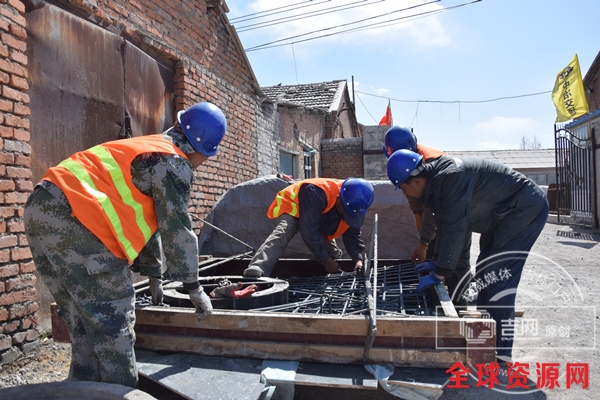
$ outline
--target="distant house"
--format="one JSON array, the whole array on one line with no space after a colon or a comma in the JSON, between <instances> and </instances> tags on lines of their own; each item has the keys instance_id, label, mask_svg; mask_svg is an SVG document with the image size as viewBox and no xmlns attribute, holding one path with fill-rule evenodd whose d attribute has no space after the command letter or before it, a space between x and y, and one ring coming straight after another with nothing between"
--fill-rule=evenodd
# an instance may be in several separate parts
<instances>
[{"instance_id":1,"label":"distant house","mask_svg":"<svg viewBox=\"0 0 600 400\"><path fill-rule=\"evenodd\" d=\"M449 151L448 155L459 158L478 158L495 161L508 166L515 170L520 172L540 185L548 185L556 183L555 149L539 149L537 150L498 150L476 151Z\"/></svg>"},{"instance_id":2,"label":"distant house","mask_svg":"<svg viewBox=\"0 0 600 400\"><path fill-rule=\"evenodd\" d=\"M554 149L541 149L539 150L500 150L478 151L448 151L449 155L460 158L479 158L491 160L504 164L522 173L541 185L549 185L556 182L555 156ZM386 167L386 159L381 150L385 133L389 127L381 126L363 126L363 142L364 176L369 179L380 179L387 180Z\"/></svg>"},{"instance_id":3,"label":"distant house","mask_svg":"<svg viewBox=\"0 0 600 400\"><path fill-rule=\"evenodd\" d=\"M353 105L351 101L346 80L336 80L328 82L292 85L279 85L260 88L265 97L263 103L273 103L277 109L272 115L272 129L265 132L259 141L259 175L282 173L300 179L323 176L322 167L321 141L325 139L332 140L344 138L360 138L360 132Z\"/></svg>"}]
</instances>

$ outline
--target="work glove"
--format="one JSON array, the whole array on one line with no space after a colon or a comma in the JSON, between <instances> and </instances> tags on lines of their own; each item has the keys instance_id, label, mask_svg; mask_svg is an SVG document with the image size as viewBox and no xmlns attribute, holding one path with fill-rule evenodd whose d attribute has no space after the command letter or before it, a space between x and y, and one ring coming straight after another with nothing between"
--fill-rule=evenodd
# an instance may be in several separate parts
<instances>
[{"instance_id":1,"label":"work glove","mask_svg":"<svg viewBox=\"0 0 600 400\"><path fill-rule=\"evenodd\" d=\"M436 267L436 263L433 261L427 261L429 262L424 262L416 265L415 267L415 271L420 274L428 273L434 271Z\"/></svg>"},{"instance_id":2,"label":"work glove","mask_svg":"<svg viewBox=\"0 0 600 400\"><path fill-rule=\"evenodd\" d=\"M201 286L198 291L189 294L190 300L196 309L197 316L199 320L204 318L208 316L213 312L213 308L209 296L204 292Z\"/></svg>"},{"instance_id":3,"label":"work glove","mask_svg":"<svg viewBox=\"0 0 600 400\"><path fill-rule=\"evenodd\" d=\"M430 287L435 286L442 282L442 280L437 277L433 272L431 272L427 275L425 275L420 277L417 289L417 290L420 295L423 291L423 290Z\"/></svg>"},{"instance_id":4,"label":"work glove","mask_svg":"<svg viewBox=\"0 0 600 400\"><path fill-rule=\"evenodd\" d=\"M163 294L162 280L161 278L149 277L149 289L151 294L152 300L152 305L159 305L163 303L163 298L164 292Z\"/></svg>"}]
</instances>

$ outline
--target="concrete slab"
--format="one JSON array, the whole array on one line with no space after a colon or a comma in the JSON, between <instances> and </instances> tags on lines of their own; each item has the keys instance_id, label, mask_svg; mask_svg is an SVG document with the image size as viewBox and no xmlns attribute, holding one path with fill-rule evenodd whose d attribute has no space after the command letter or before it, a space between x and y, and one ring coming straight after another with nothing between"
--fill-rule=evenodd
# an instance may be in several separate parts
<instances>
[{"instance_id":1,"label":"concrete slab","mask_svg":"<svg viewBox=\"0 0 600 400\"><path fill-rule=\"evenodd\" d=\"M166 355L161 355L150 351L136 350L138 373L147 378L190 400L219 400L223 399L252 400L258 399L265 386L260 381L261 366L262 361L249 359L201 356L192 354L180 353Z\"/></svg>"},{"instance_id":2,"label":"concrete slab","mask_svg":"<svg viewBox=\"0 0 600 400\"><path fill-rule=\"evenodd\" d=\"M300 385L312 385L330 387L377 390L377 380L365 370L363 366L353 365L347 365L343 366L337 365L330 365L311 363L300 363L294 383Z\"/></svg>"},{"instance_id":3,"label":"concrete slab","mask_svg":"<svg viewBox=\"0 0 600 400\"><path fill-rule=\"evenodd\" d=\"M398 367L394 369L394 373L388 378L388 383L393 384L413 385L424 386L439 389L443 389L446 385L450 376L445 369L427 368L400 368Z\"/></svg>"},{"instance_id":4,"label":"concrete slab","mask_svg":"<svg viewBox=\"0 0 600 400\"><path fill-rule=\"evenodd\" d=\"M152 396L139 390L128 387L122 385L98 382L70 381L55 382L26 385L0 389L0 399L23 400L45 399L48 400L72 400L76 399L97 400L157 400Z\"/></svg>"},{"instance_id":5,"label":"concrete slab","mask_svg":"<svg viewBox=\"0 0 600 400\"><path fill-rule=\"evenodd\" d=\"M346 365L299 362L294 375L289 380L296 385L302 385L326 387L348 388L359 389L377 389L377 380L360 365ZM263 368L270 365L266 360L263 364Z\"/></svg>"}]
</instances>

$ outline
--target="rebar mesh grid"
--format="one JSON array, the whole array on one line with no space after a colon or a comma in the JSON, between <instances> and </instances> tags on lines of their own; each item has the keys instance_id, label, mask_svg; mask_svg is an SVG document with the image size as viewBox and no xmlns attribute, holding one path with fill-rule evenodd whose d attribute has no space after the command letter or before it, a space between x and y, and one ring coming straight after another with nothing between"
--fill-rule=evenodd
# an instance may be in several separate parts
<instances>
[{"instance_id":1,"label":"rebar mesh grid","mask_svg":"<svg viewBox=\"0 0 600 400\"><path fill-rule=\"evenodd\" d=\"M289 283L289 303L255 310L271 312L286 312L312 314L364 315L369 313L365 288L365 277L359 277L352 273L343 272L339 274L331 274L327 276L295 277L287 279ZM430 315L427 300L424 296L417 293L418 276L410 263L402 263L393 265L385 265L377 268L377 280L371 278L371 282L378 282L373 286L376 296L376 315Z\"/></svg>"}]
</instances>

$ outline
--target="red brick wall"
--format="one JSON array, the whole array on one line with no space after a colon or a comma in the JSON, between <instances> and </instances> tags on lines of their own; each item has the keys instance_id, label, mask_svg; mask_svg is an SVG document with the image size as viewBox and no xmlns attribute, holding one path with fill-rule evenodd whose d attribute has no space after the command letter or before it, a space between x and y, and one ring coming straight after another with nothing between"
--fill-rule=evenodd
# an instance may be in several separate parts
<instances>
[{"instance_id":1,"label":"red brick wall","mask_svg":"<svg viewBox=\"0 0 600 400\"><path fill-rule=\"evenodd\" d=\"M197 171L190 211L202 218L206 215L216 200L232 185L257 177L256 144L257 107L252 87L251 74L243 56L235 45L221 15L210 4L218 5L218 1L201 1L186 2L157 0L153 1L99 0L96 8L86 1L76 0L69 2L63 2L107 23L122 28L126 38L150 54L155 53L173 60L178 60L176 65L175 92L177 110L185 108L199 101L211 101L221 107L227 117L228 133L223 142L219 154L208 161Z\"/></svg>"},{"instance_id":2,"label":"red brick wall","mask_svg":"<svg viewBox=\"0 0 600 400\"><path fill-rule=\"evenodd\" d=\"M0 364L12 361L23 353L27 354L36 348L36 344L31 342L38 337L36 312L39 307L36 301L36 282L35 269L24 233L23 217L23 206L33 188L29 140L29 109L27 59L25 55L27 34L25 30L24 5L18 0L1 1L0 8L0 181Z\"/></svg>"},{"instance_id":3,"label":"red brick wall","mask_svg":"<svg viewBox=\"0 0 600 400\"><path fill-rule=\"evenodd\" d=\"M218 198L233 185L255 178L258 173L258 130L271 125L273 120L262 114L251 69L232 37L219 8L219 1L182 2L150 0L101 0L90 2L83 0L59 0L63 7L76 15L121 35L150 55L175 64L175 103L178 111L199 101L211 101L223 109L228 121L228 133L217 156L213 157L196 172L190 212L203 218ZM38 336L36 311L35 270L23 231L23 206L33 187L29 140L28 61L26 55L25 8L20 0L0 0L0 364L11 361L23 353L35 350ZM362 142L350 139L338 150L339 143L321 145L323 165L319 175L335 177L362 176ZM316 121L324 121L320 115L292 113L289 120L283 117L279 128L286 135L295 121L304 139L317 148L318 130L325 129Z\"/></svg>"},{"instance_id":4,"label":"red brick wall","mask_svg":"<svg viewBox=\"0 0 600 400\"><path fill-rule=\"evenodd\" d=\"M90 2L83 0L58 0L66 9L78 16L112 31L120 31L123 37L150 55L171 61L176 66L175 87L175 103L178 111L200 101L210 101L221 107L227 117L228 131L218 155L212 158L197 171L194 183L190 211L200 217L204 217L218 198L230 187L257 176L257 121L261 120L252 71L229 32L218 1L159 1L101 0ZM24 4L18 0L0 0L0 364L10 362L23 354L36 350L38 336L35 268L24 234L23 219L23 205L33 188L29 140L29 109L27 59L25 54L27 34Z\"/></svg>"},{"instance_id":5,"label":"red brick wall","mask_svg":"<svg viewBox=\"0 0 600 400\"><path fill-rule=\"evenodd\" d=\"M364 177L363 154L363 138L351 138L347 139L327 139L321 141L321 167L322 177L344 179L350 177L355 177L360 178Z\"/></svg>"},{"instance_id":6,"label":"red brick wall","mask_svg":"<svg viewBox=\"0 0 600 400\"><path fill-rule=\"evenodd\" d=\"M203 218L218 198L232 185L257 177L256 145L257 139L256 129L258 108L253 87L253 77L244 57L229 33L218 1L158 1L100 0L92 2L84 0L58 0L62 5L76 15L101 25L108 25L109 29L122 31L122 36L149 54L170 60L176 64L175 89L175 102L177 110L183 109L199 101L211 101L221 108L227 117L228 131L218 155L213 157L198 170L194 184L190 212ZM195 227L200 228L202 223L197 222Z\"/></svg>"},{"instance_id":7,"label":"red brick wall","mask_svg":"<svg viewBox=\"0 0 600 400\"><path fill-rule=\"evenodd\" d=\"M228 122L228 132L222 144L220 153L208 161L197 171L190 211L201 217L206 215L215 201L232 185L257 177L256 145L257 139L256 129L258 108L254 91L252 73L243 55L232 39L220 10L219 1L197 1L191 2L155 1L101 0L94 2L88 2L84 0L60 0L68 10L85 19L122 31L122 36L149 54L173 61L176 65L175 88L175 103L178 111L200 101L212 101L224 111Z\"/></svg>"}]
</instances>

